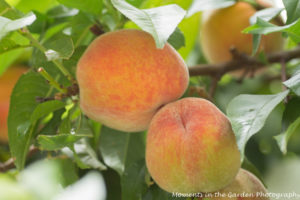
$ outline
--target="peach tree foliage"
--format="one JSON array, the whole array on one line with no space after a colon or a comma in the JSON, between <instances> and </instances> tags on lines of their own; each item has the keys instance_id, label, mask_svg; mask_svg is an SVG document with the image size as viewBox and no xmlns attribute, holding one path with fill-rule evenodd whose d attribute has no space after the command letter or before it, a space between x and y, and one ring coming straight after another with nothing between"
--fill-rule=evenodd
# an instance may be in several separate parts
<instances>
[{"instance_id":1,"label":"peach tree foliage","mask_svg":"<svg viewBox=\"0 0 300 200\"><path fill-rule=\"evenodd\" d=\"M0 175L0 185L6 192L0 192L0 197L20 199L66 199L76 196L76 191L83 191L87 188L91 188L88 199L121 199L171 199L172 195L162 190L152 181L145 165L145 140L146 132L134 133L124 133L104 126L85 117L79 107L77 94L69 94L55 100L51 97L66 91L46 81L47 75L37 72L39 67L43 67L47 73L65 88L74 88L76 65L81 55L97 34L124 28L139 28L151 34L155 40L157 48L162 48L167 41L178 50L187 62L193 64L205 61L198 46L194 45L198 36L199 12L207 9L231 6L236 1L228 0L215 0L211 1L195 0L161 1L141 0L90 0L82 1L78 0L36 1L21 0L13 8L4 1L0 0L0 74L26 51L31 51L32 55L25 61L31 66L30 71L22 76L15 85L11 98L8 121L10 154L15 159L16 173L12 174L8 172ZM282 130L276 134L277 148L286 153L289 139L299 131L299 109L300 83L299 62L287 63L291 78L280 84L287 88L283 91L273 92L265 88L259 79L254 79L255 84L242 83L236 91L236 85L220 81L220 90L215 97L215 101L220 109L225 110L234 131L243 160L243 167L251 171L258 176L259 172L247 157L246 144L252 136L263 134L262 129L267 122L268 116L276 109L282 109ZM268 22L282 10L261 10L251 25L243 32L255 35L253 42L253 53L257 50L262 35L280 31L289 40L288 49L294 49L300 41L300 0L283 1L287 15L287 22L281 27ZM205 87L211 83L204 77L192 77L189 85ZM40 151L39 155L28 159L27 155L32 145L36 146ZM42 187L50 188L48 193L43 193ZM283 100L289 98L288 103L283 104ZM18 188L19 193L10 192ZM259 58L264 61L263 53ZM12 176L19 177L17 182ZM35 165L28 165L35 160ZM190 96L188 92L183 96ZM227 94L222 92L223 87ZM270 141L275 139L268 137ZM36 184L44 181L44 184Z\"/></svg>"}]
</instances>

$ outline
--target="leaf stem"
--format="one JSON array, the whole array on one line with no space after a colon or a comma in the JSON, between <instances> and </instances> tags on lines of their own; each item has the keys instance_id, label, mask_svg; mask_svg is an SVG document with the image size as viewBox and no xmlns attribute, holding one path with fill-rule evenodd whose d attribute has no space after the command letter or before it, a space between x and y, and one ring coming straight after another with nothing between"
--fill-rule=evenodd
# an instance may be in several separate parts
<instances>
[{"instance_id":1,"label":"leaf stem","mask_svg":"<svg viewBox=\"0 0 300 200\"><path fill-rule=\"evenodd\" d=\"M39 73L48 81L49 81L49 84L56 88L59 91L63 93L67 93L67 89L62 87L47 71L42 67L41 66L38 70Z\"/></svg>"},{"instance_id":2,"label":"leaf stem","mask_svg":"<svg viewBox=\"0 0 300 200\"><path fill-rule=\"evenodd\" d=\"M45 53L47 50L44 46L39 43L32 35L27 28L23 28L21 32L26 38L30 40L33 46L37 48L42 52ZM60 62L56 60L52 60L52 61L63 74L72 82L74 82L74 80L72 76L66 68Z\"/></svg>"}]
</instances>

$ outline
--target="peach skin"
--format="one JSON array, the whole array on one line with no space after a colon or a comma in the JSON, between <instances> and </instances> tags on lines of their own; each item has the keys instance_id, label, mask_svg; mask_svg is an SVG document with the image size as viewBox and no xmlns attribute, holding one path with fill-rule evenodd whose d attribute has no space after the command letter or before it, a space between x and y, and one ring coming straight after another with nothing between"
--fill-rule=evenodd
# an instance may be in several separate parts
<instances>
[{"instance_id":1,"label":"peach skin","mask_svg":"<svg viewBox=\"0 0 300 200\"><path fill-rule=\"evenodd\" d=\"M232 56L229 50L231 47L235 47L239 52L244 53L251 55L252 51L252 35L242 33L243 30L250 25L249 19L256 11L254 7L249 4L245 2L238 2L232 6L225 8L215 10L211 11L204 11L202 18L202 26L200 36L200 41L203 51L203 52L209 63L216 63L225 62L231 60ZM280 33L272 33L262 37L260 46L259 51L263 51L266 53L270 53L278 51L282 49L284 42L283 38Z\"/></svg>"},{"instance_id":2,"label":"peach skin","mask_svg":"<svg viewBox=\"0 0 300 200\"><path fill-rule=\"evenodd\" d=\"M175 100L182 96L187 87L189 79L188 71L184 62L178 53L167 43L163 49L157 49L154 40L151 35L143 31L137 30L121 30L119 31L111 32L101 35L92 42L79 61L77 68L77 78L80 90L80 106L84 113L90 118L112 128L127 132L136 132L146 130L153 116L160 107L167 103Z\"/></svg>"},{"instance_id":3,"label":"peach skin","mask_svg":"<svg viewBox=\"0 0 300 200\"><path fill-rule=\"evenodd\" d=\"M214 193L210 193L211 197L208 195L205 196L210 197L205 199L214 200L268 200L270 199L267 194L267 191L264 186L258 178L248 171L243 169L240 169L236 177L232 183L225 188L219 191Z\"/></svg>"},{"instance_id":4,"label":"peach skin","mask_svg":"<svg viewBox=\"0 0 300 200\"><path fill-rule=\"evenodd\" d=\"M189 193L208 192L216 191L228 185L235 177L240 167L240 154L237 147L236 140L229 121L225 115L214 105L209 101L199 98L185 98L168 104L159 110L152 120L149 127L146 144L146 164L150 174L156 183L163 189L169 192Z\"/></svg>"}]
</instances>

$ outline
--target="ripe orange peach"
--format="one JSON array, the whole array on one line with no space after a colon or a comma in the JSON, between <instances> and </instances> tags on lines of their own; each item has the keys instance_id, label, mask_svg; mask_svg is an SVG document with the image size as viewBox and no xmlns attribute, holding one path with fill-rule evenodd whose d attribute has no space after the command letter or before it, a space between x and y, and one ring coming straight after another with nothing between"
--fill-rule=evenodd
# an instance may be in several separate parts
<instances>
[{"instance_id":1,"label":"ripe orange peach","mask_svg":"<svg viewBox=\"0 0 300 200\"><path fill-rule=\"evenodd\" d=\"M210 194L213 196L208 198L211 200L267 200L271 199L267 196L267 192L264 186L258 178L248 171L244 170L245 169L240 169L234 181L229 185L225 188L217 192L213 193Z\"/></svg>"},{"instance_id":2,"label":"ripe orange peach","mask_svg":"<svg viewBox=\"0 0 300 200\"><path fill-rule=\"evenodd\" d=\"M0 76L0 127L0 140L1 142L6 143L8 140L7 119L9 108L10 96L13 88L18 79L27 69L27 68L20 66L15 66L10 68Z\"/></svg>"},{"instance_id":3,"label":"ripe orange peach","mask_svg":"<svg viewBox=\"0 0 300 200\"><path fill-rule=\"evenodd\" d=\"M184 62L178 53L167 43L163 49L157 49L154 40L151 35L143 31L137 30L121 30L104 34L95 39L84 53L79 62L77 68L77 75L80 91L80 104L81 108L86 115L92 119L112 128L129 132L135 132L147 129L151 119L158 109L163 105L169 102L177 99L183 94L187 87L189 77L187 68Z\"/></svg>"},{"instance_id":4,"label":"ripe orange peach","mask_svg":"<svg viewBox=\"0 0 300 200\"><path fill-rule=\"evenodd\" d=\"M243 2L238 2L232 6L225 8L209 11L204 12L202 18L202 26L200 36L200 41L203 51L203 52L209 63L218 63L228 61L232 59L232 56L229 50L231 47L235 47L238 51L246 54L251 55L252 51L252 35L242 33L243 29L251 25L250 24L249 19L256 11L254 7L247 3ZM264 51L265 53L269 53L281 50L283 47L283 38L280 33L271 33L273 34L266 35L262 37L259 51Z\"/></svg>"},{"instance_id":5,"label":"ripe orange peach","mask_svg":"<svg viewBox=\"0 0 300 200\"><path fill-rule=\"evenodd\" d=\"M235 177L240 167L240 154L237 147L236 140L229 121L225 115L214 105L209 101L199 98L185 98L168 104L159 110L152 120L148 132L146 144L146 163L150 174L156 183L163 189L169 192L192 193L216 191L228 185Z\"/></svg>"}]
</instances>

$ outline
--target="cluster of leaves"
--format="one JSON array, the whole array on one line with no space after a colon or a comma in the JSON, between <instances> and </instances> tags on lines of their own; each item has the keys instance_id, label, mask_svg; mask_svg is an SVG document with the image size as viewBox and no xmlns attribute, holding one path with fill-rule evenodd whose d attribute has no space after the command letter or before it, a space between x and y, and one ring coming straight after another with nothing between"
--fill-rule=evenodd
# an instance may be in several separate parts
<instances>
[{"instance_id":1,"label":"cluster of leaves","mask_svg":"<svg viewBox=\"0 0 300 200\"><path fill-rule=\"evenodd\" d=\"M72 86L75 77L76 63L88 45L96 36L92 32L106 32L124 28L140 28L152 34L158 48L162 48L167 41L173 45L186 60L193 51L198 32L199 20L198 12L207 9L225 7L229 6L236 2L232 0L196 1L177 0L172 1L164 0L155 1L145 0L126 1L122 0L58 0L47 4L48 8L37 9L30 12L32 5L24 6L23 0L16 6L19 10L8 5L4 0L0 0L0 55L0 60L8 60L0 66L0 74L23 52L33 48L32 55L29 59L30 71L22 76L16 84L11 97L10 108L8 120L10 150L18 170L22 170L25 166L28 152L31 145L35 145L42 151L38 159L48 158L52 161L42 161L26 169L18 174L7 174L0 177L0 188L6 188L6 193L0 192L0 197L6 199L74 199L80 199L80 195L76 197L79 191L88 188L92 196L83 199L104 199L107 188L108 198L115 199L121 198L126 199L170 199L171 195L158 188L151 180L145 165L145 132L139 133L123 133L106 127L85 117L79 108L77 96L72 96L63 100L37 101L37 97L44 99L55 96L58 88L46 82L43 75L36 70L42 66L53 79L65 88ZM268 95L241 95L234 98L227 107L227 114L232 124L242 156L248 140L262 129L267 118L273 109L289 95L296 99L300 94L300 72L283 83L288 89L280 93ZM253 53L257 50L261 35L273 32L282 32L291 39L290 49L300 42L299 14L300 10L297 6L300 2L295 0L285 2L285 9L289 15L285 26L272 25L268 22L282 11L277 9L266 9L259 12L252 19L253 25L244 31L255 35ZM288 121L283 132L276 137L281 150L285 153L288 140L300 127L299 114ZM106 189L102 177L97 173L89 174L70 187L78 177L92 169L103 171ZM111 179L118 181L119 188L115 189ZM43 193L43 188L47 188L52 193ZM8 192L19 188L19 193ZM290 112L287 104L285 113ZM18 176L18 184L14 179ZM101 191L96 194L91 191ZM46 185L39 185L42 181ZM47 156L42 152L48 152ZM66 191L61 192L64 187Z\"/></svg>"}]
</instances>

